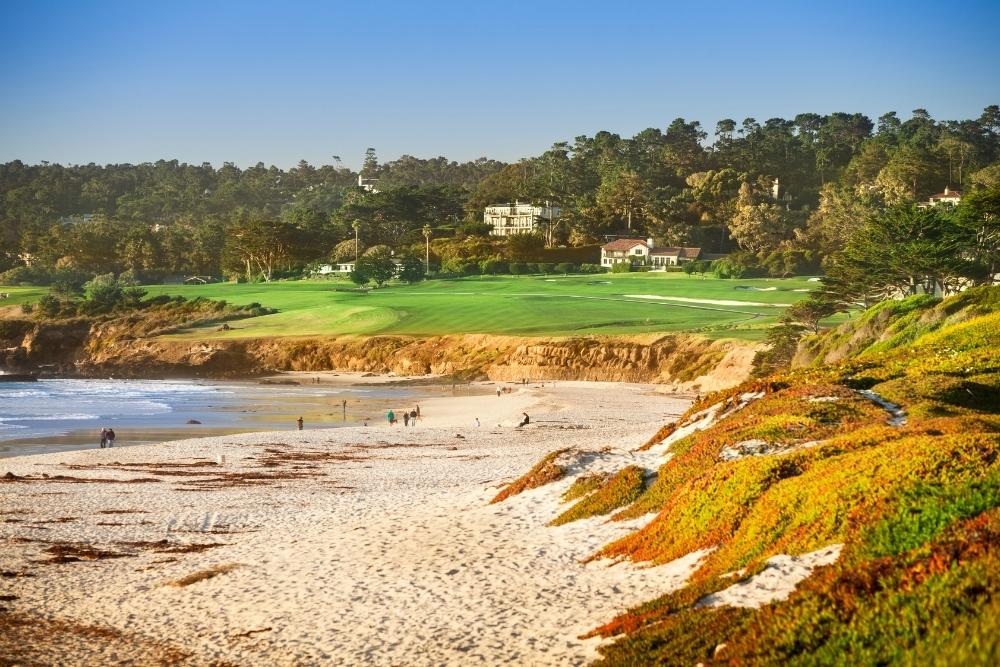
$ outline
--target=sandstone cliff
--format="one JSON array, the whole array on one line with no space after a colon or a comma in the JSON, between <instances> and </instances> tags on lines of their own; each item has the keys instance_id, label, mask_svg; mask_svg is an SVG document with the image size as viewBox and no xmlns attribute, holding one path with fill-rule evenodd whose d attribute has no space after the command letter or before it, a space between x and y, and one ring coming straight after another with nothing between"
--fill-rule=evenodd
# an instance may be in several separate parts
<instances>
[{"instance_id":1,"label":"sandstone cliff","mask_svg":"<svg viewBox=\"0 0 1000 667\"><path fill-rule=\"evenodd\" d=\"M475 334L431 337L386 336L189 340L169 336L141 335L132 328L111 322L89 325L80 321L60 325L40 324L21 328L11 327L0 355L0 367L27 370L48 366L60 372L91 376L142 377L244 377L285 370L317 371L336 370L412 375L435 374L509 381L532 379L650 382L670 385L680 390L709 391L734 385L747 377L756 346L738 341L712 341L692 335L657 335L606 337L518 337Z\"/></svg>"}]
</instances>

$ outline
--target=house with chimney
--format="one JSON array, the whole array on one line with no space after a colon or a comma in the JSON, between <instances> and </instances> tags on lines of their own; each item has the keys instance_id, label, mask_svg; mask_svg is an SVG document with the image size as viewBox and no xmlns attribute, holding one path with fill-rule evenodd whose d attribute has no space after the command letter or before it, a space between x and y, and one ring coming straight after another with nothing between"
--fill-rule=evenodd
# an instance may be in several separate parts
<instances>
[{"instance_id":1,"label":"house with chimney","mask_svg":"<svg viewBox=\"0 0 1000 667\"><path fill-rule=\"evenodd\" d=\"M618 264L629 261L633 266L642 265L648 265L654 270L663 270L670 266L677 266L681 264L699 259L702 254L701 249L696 247L658 247L654 245L653 239L619 239L605 244L601 249L601 266L609 269Z\"/></svg>"},{"instance_id":2,"label":"house with chimney","mask_svg":"<svg viewBox=\"0 0 1000 667\"><path fill-rule=\"evenodd\" d=\"M937 206L942 204L953 205L957 205L961 200L963 194L959 191L950 189L949 187L945 187L944 191L931 196L928 201L929 206Z\"/></svg>"}]
</instances>

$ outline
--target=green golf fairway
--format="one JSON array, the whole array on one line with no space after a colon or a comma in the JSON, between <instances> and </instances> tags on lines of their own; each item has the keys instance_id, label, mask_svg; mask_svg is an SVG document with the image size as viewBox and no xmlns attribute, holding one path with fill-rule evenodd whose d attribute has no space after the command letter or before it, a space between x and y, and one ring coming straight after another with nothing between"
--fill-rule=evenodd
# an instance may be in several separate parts
<instances>
[{"instance_id":1,"label":"green golf fairway","mask_svg":"<svg viewBox=\"0 0 1000 667\"><path fill-rule=\"evenodd\" d=\"M8 295L6 299L0 300L0 308L10 306L34 302L47 293L48 287L34 287L6 286L0 285L0 293L5 293Z\"/></svg>"},{"instance_id":2,"label":"green golf fairway","mask_svg":"<svg viewBox=\"0 0 1000 667\"><path fill-rule=\"evenodd\" d=\"M195 328L172 336L192 339L332 335L370 335L383 334L434 335L472 333L527 335L632 334L654 332L689 331L714 337L763 338L765 329L777 320L785 306L802 298L818 284L804 278L723 280L668 274L613 274L560 277L473 277L455 280L432 280L409 286L392 286L363 293L334 290L354 287L343 280L294 281L256 284L160 285L147 286L150 295L164 294L220 299L243 305L255 302L280 311L276 314L232 322L230 331L216 331L217 327Z\"/></svg>"},{"instance_id":3,"label":"green golf fairway","mask_svg":"<svg viewBox=\"0 0 1000 667\"><path fill-rule=\"evenodd\" d=\"M205 285L145 285L150 296L164 294L217 299L240 305L256 302L280 312L270 315L233 322L229 331L218 331L216 326L188 330L171 336L195 339L335 335L435 335L473 333L529 335L629 334L686 331L717 338L762 339L767 328L776 322L786 305L796 302L818 285L804 278L725 280L674 273L640 273L560 276L474 277L452 280L432 280L409 286L395 285L365 292L341 291L355 287L345 280L310 280L247 284L221 283ZM44 287L0 287L9 296L0 307L35 301L48 291Z\"/></svg>"}]
</instances>

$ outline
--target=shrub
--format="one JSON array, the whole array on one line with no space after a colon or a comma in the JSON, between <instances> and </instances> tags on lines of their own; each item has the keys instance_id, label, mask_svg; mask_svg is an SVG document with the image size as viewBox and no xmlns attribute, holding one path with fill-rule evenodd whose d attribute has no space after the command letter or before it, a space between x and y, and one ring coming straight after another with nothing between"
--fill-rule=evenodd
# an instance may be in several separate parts
<instances>
[{"instance_id":1,"label":"shrub","mask_svg":"<svg viewBox=\"0 0 1000 667\"><path fill-rule=\"evenodd\" d=\"M725 279L734 279L756 277L763 275L764 272L760 269L757 257L750 253L739 252L733 253L726 257L715 261L711 264L711 269L717 277Z\"/></svg>"},{"instance_id":2,"label":"shrub","mask_svg":"<svg viewBox=\"0 0 1000 667\"><path fill-rule=\"evenodd\" d=\"M84 285L85 296L89 312L107 312L123 302L124 298L123 286L112 272L96 276Z\"/></svg>"},{"instance_id":3,"label":"shrub","mask_svg":"<svg viewBox=\"0 0 1000 667\"><path fill-rule=\"evenodd\" d=\"M49 271L41 267L33 266L17 266L0 274L0 284L15 285L30 285L45 286L51 283L51 275Z\"/></svg>"},{"instance_id":4,"label":"shrub","mask_svg":"<svg viewBox=\"0 0 1000 667\"><path fill-rule=\"evenodd\" d=\"M633 266L629 261L625 261L611 265L611 273L629 273L633 271Z\"/></svg>"},{"instance_id":5,"label":"shrub","mask_svg":"<svg viewBox=\"0 0 1000 667\"><path fill-rule=\"evenodd\" d=\"M60 313L62 309L62 300L51 294L46 294L38 300L37 305L39 313L45 317L52 318L57 317Z\"/></svg>"},{"instance_id":6,"label":"shrub","mask_svg":"<svg viewBox=\"0 0 1000 667\"><path fill-rule=\"evenodd\" d=\"M515 234L508 236L506 240L507 250L506 255L516 260L522 260L537 256L543 251L545 243L544 239L540 234L530 233L524 234Z\"/></svg>"},{"instance_id":7,"label":"shrub","mask_svg":"<svg viewBox=\"0 0 1000 667\"><path fill-rule=\"evenodd\" d=\"M403 257L398 274L399 279L409 284L413 284L422 280L426 277L425 266L423 261L414 255L407 255Z\"/></svg>"},{"instance_id":8,"label":"shrub","mask_svg":"<svg viewBox=\"0 0 1000 667\"><path fill-rule=\"evenodd\" d=\"M508 273L508 263L503 260L491 259L493 260L486 260L481 263L481 271L483 274L494 275Z\"/></svg>"},{"instance_id":9,"label":"shrub","mask_svg":"<svg viewBox=\"0 0 1000 667\"><path fill-rule=\"evenodd\" d=\"M742 277L746 271L745 267L739 264L733 262L727 258L716 260L712 263L711 268L712 272L720 279L737 279Z\"/></svg>"},{"instance_id":10,"label":"shrub","mask_svg":"<svg viewBox=\"0 0 1000 667\"><path fill-rule=\"evenodd\" d=\"M363 286L372 281L365 271L359 269L357 267L349 273L349 279L358 286Z\"/></svg>"},{"instance_id":11,"label":"shrub","mask_svg":"<svg viewBox=\"0 0 1000 667\"><path fill-rule=\"evenodd\" d=\"M523 275L528 273L528 265L522 262L511 262L509 265L509 270L512 275Z\"/></svg>"}]
</instances>

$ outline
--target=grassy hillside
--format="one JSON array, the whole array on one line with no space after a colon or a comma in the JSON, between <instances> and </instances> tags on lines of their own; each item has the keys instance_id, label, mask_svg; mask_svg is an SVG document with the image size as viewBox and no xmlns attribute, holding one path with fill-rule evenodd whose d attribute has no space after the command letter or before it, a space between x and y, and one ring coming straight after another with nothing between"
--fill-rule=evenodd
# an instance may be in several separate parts
<instances>
[{"instance_id":1,"label":"grassy hillside","mask_svg":"<svg viewBox=\"0 0 1000 667\"><path fill-rule=\"evenodd\" d=\"M202 296L238 304L257 302L281 312L242 323L229 332L194 330L183 335L194 338L227 338L300 335L361 335L384 334L434 335L464 333L531 335L629 334L666 331L694 331L714 337L762 338L765 328L776 321L784 306L800 299L817 284L801 279L731 281L672 274L611 274L598 276L542 277L478 277L455 280L429 281L411 286L396 286L363 294L335 289L351 286L345 282L301 281L266 284L221 284L197 286L149 286L149 294L179 294L189 297Z\"/></svg>"},{"instance_id":2,"label":"grassy hillside","mask_svg":"<svg viewBox=\"0 0 1000 667\"><path fill-rule=\"evenodd\" d=\"M943 301L930 296L920 295L897 301L883 302L863 312L857 317L822 335L804 339L792 365L798 366L835 362L851 357L861 357L895 349L949 324L961 322L976 316L1000 309L1000 291L977 287Z\"/></svg>"},{"instance_id":3,"label":"grassy hillside","mask_svg":"<svg viewBox=\"0 0 1000 667\"><path fill-rule=\"evenodd\" d=\"M642 529L602 548L597 555L663 564L698 549L710 550L685 588L624 613L594 632L617 640L602 649L604 665L672 664L997 664L1000 654L1000 414L1000 288L982 288L942 301L924 299L877 306L847 327L812 342L823 347L880 319L882 332L839 363L798 369L701 399L676 424L665 426L649 446L669 438L671 458L658 469L655 480L630 504L596 502L616 520L657 512ZM773 556L804 554L843 545L836 563L814 570L788 598L757 609L698 605L707 596L763 571Z\"/></svg>"}]
</instances>

